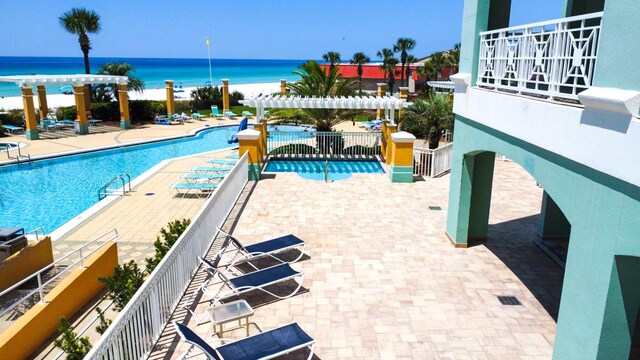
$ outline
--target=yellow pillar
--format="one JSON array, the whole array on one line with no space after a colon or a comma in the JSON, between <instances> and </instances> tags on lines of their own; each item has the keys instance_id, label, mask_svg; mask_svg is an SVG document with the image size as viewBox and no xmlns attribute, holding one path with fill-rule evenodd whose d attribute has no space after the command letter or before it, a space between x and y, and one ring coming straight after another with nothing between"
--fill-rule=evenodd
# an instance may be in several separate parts
<instances>
[{"instance_id":1,"label":"yellow pillar","mask_svg":"<svg viewBox=\"0 0 640 360\"><path fill-rule=\"evenodd\" d=\"M386 94L385 87L386 89L386 84L384 83L377 83L377 95L378 97L382 97ZM381 119L382 117L382 109L377 109L376 113L376 117L377 119Z\"/></svg>"},{"instance_id":2,"label":"yellow pillar","mask_svg":"<svg viewBox=\"0 0 640 360\"><path fill-rule=\"evenodd\" d=\"M175 113L174 89L173 87L175 83L171 80L166 80L165 83L166 92L167 104L167 114L170 115L174 113Z\"/></svg>"},{"instance_id":3,"label":"yellow pillar","mask_svg":"<svg viewBox=\"0 0 640 360\"><path fill-rule=\"evenodd\" d=\"M280 81L280 86L281 94L286 94L286 80L282 79Z\"/></svg>"},{"instance_id":4,"label":"yellow pillar","mask_svg":"<svg viewBox=\"0 0 640 360\"><path fill-rule=\"evenodd\" d=\"M26 138L29 140L39 140L39 133L37 125L35 110L33 99L33 88L26 86L21 87L22 93L23 102L25 119L26 131Z\"/></svg>"},{"instance_id":5,"label":"yellow pillar","mask_svg":"<svg viewBox=\"0 0 640 360\"><path fill-rule=\"evenodd\" d=\"M393 124L393 125L388 123L387 125L386 150L386 157L385 155L386 164L391 164L392 156L392 136L397 130L397 125Z\"/></svg>"},{"instance_id":6,"label":"yellow pillar","mask_svg":"<svg viewBox=\"0 0 640 360\"><path fill-rule=\"evenodd\" d=\"M259 131L248 129L237 133L237 137L239 141L239 157L242 157L246 153L248 153L248 164L249 180L258 181L260 178L261 167L260 166L260 155L259 146L261 134Z\"/></svg>"},{"instance_id":7,"label":"yellow pillar","mask_svg":"<svg viewBox=\"0 0 640 360\"><path fill-rule=\"evenodd\" d=\"M222 85L223 105L223 112L225 112L229 111L229 89L228 87L229 83L228 79L222 79Z\"/></svg>"},{"instance_id":8,"label":"yellow pillar","mask_svg":"<svg viewBox=\"0 0 640 360\"><path fill-rule=\"evenodd\" d=\"M129 85L125 83L123 84L117 84L120 110L120 117L121 115L120 125L121 129L129 129L131 126L129 111L128 95L127 90Z\"/></svg>"},{"instance_id":9,"label":"yellow pillar","mask_svg":"<svg viewBox=\"0 0 640 360\"><path fill-rule=\"evenodd\" d=\"M387 157L386 153L387 145L388 127L387 129L388 123L385 121L382 122L381 131L381 148L380 150L381 154L380 154L385 160L385 162Z\"/></svg>"},{"instance_id":10,"label":"yellow pillar","mask_svg":"<svg viewBox=\"0 0 640 360\"><path fill-rule=\"evenodd\" d=\"M37 91L39 107L39 114L41 119L44 119L48 114L48 108L46 94L46 90L44 85L37 85Z\"/></svg>"},{"instance_id":11,"label":"yellow pillar","mask_svg":"<svg viewBox=\"0 0 640 360\"><path fill-rule=\"evenodd\" d=\"M405 132L399 132L391 134L391 140L392 156L389 175L392 182L400 182L409 183L413 182L413 145L416 139L412 134Z\"/></svg>"},{"instance_id":12,"label":"yellow pillar","mask_svg":"<svg viewBox=\"0 0 640 360\"><path fill-rule=\"evenodd\" d=\"M261 132L262 137L261 139L262 145L263 150L264 148L263 154L265 157L268 156L267 137L268 137L267 126L267 120L265 119L261 119L260 121L262 125L263 132Z\"/></svg>"},{"instance_id":13,"label":"yellow pillar","mask_svg":"<svg viewBox=\"0 0 640 360\"><path fill-rule=\"evenodd\" d=\"M254 125L254 130L259 131L260 135L258 139L258 161L259 163L263 163L264 155L265 148L263 147L262 138L263 128L261 123L257 123L255 124Z\"/></svg>"},{"instance_id":14,"label":"yellow pillar","mask_svg":"<svg viewBox=\"0 0 640 360\"><path fill-rule=\"evenodd\" d=\"M85 84L83 93L86 95L84 95L85 111L91 112L91 92L92 94L91 84Z\"/></svg>"},{"instance_id":15,"label":"yellow pillar","mask_svg":"<svg viewBox=\"0 0 640 360\"><path fill-rule=\"evenodd\" d=\"M85 134L89 133L87 119L86 96L89 96L85 92L86 87L83 85L73 85L74 91L75 101L77 116L76 121L74 125L76 134Z\"/></svg>"},{"instance_id":16,"label":"yellow pillar","mask_svg":"<svg viewBox=\"0 0 640 360\"><path fill-rule=\"evenodd\" d=\"M400 98L403 102L407 102L408 100L409 87L399 87L400 93ZM403 109L402 107L399 111L399 121L403 119L401 119L403 113Z\"/></svg>"}]
</instances>

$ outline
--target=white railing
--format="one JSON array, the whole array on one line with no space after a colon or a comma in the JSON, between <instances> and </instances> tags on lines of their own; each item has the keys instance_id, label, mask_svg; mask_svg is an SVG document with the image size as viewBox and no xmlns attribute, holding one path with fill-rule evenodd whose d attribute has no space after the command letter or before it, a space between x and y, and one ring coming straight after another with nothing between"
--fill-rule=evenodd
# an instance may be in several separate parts
<instances>
[{"instance_id":1,"label":"white railing","mask_svg":"<svg viewBox=\"0 0 640 360\"><path fill-rule=\"evenodd\" d=\"M221 226L232 209L248 180L248 158L246 153L220 184L185 231L154 270L104 334L93 347L85 359L137 359L145 357L149 354L191 280L198 266L197 256L203 256L211 245L216 234L216 228Z\"/></svg>"},{"instance_id":2,"label":"white railing","mask_svg":"<svg viewBox=\"0 0 640 360\"><path fill-rule=\"evenodd\" d=\"M453 143L449 143L436 149L419 148L415 147L413 148L414 160L414 174L432 177L438 176L450 170L451 166L453 151Z\"/></svg>"},{"instance_id":3,"label":"white railing","mask_svg":"<svg viewBox=\"0 0 640 360\"><path fill-rule=\"evenodd\" d=\"M601 24L602 12L507 28L480 33L480 47L477 85L490 88L511 91L523 94L530 94L577 100L577 95L591 86L596 62Z\"/></svg>"},{"instance_id":4,"label":"white railing","mask_svg":"<svg viewBox=\"0 0 640 360\"><path fill-rule=\"evenodd\" d=\"M293 156L344 157L373 157L380 154L381 137L381 133L357 132L283 132L273 131L268 138L267 145L270 156Z\"/></svg>"},{"instance_id":5,"label":"white railing","mask_svg":"<svg viewBox=\"0 0 640 360\"><path fill-rule=\"evenodd\" d=\"M20 305L25 304L14 314L10 320L14 320L21 315L38 302L44 302L44 296L54 288L53 283L55 280L59 280L70 271L77 268L83 268L85 259L92 255L104 245L111 242L116 242L119 237L119 235L116 229L111 229L110 231L92 240L41 269L5 290L0 293L0 299L11 296L14 291L27 282L36 279L38 287L30 291L24 296L8 305L0 310L0 318ZM48 278L45 278L45 273L56 266L63 270ZM72 258L77 255L76 261Z\"/></svg>"}]
</instances>

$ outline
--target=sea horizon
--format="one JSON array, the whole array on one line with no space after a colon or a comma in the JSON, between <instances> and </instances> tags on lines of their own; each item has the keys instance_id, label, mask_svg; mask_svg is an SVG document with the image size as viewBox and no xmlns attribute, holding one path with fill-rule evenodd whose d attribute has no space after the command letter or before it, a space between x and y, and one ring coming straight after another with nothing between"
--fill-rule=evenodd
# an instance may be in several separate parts
<instances>
[{"instance_id":1,"label":"sea horizon","mask_svg":"<svg viewBox=\"0 0 640 360\"><path fill-rule=\"evenodd\" d=\"M145 82L145 89L151 89L164 87L164 80L174 80L176 86L187 87L206 86L210 80L209 67L209 58L178 58L90 57L91 72L96 74L101 65L111 62L127 62L135 68L133 75ZM291 73L307 60L297 59L215 59L211 58L211 79L214 85L220 86L222 79L229 79L230 85L237 84L268 83L278 82L282 79L293 82L299 78ZM83 57L69 56L61 57L33 56L0 56L0 76L15 75L58 74L84 74L84 62ZM13 83L0 83L0 96L4 97L21 95L20 89ZM52 86L46 90L51 94L59 93L59 86Z\"/></svg>"}]
</instances>

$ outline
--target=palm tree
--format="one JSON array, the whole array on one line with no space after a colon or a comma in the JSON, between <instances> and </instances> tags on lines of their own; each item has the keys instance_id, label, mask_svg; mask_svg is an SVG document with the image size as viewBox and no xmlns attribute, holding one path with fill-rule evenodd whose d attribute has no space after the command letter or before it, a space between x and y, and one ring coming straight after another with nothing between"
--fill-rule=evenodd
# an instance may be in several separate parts
<instances>
[{"instance_id":1,"label":"palm tree","mask_svg":"<svg viewBox=\"0 0 640 360\"><path fill-rule=\"evenodd\" d=\"M459 63L460 59L460 51L461 43L456 43L452 49L448 51L448 62L447 66L451 69L450 74L454 74L458 72Z\"/></svg>"},{"instance_id":2,"label":"palm tree","mask_svg":"<svg viewBox=\"0 0 640 360\"><path fill-rule=\"evenodd\" d=\"M389 76L388 77L388 86L390 94L393 94L395 78L394 73L396 68L399 61L396 57L392 57L388 59L387 60L386 68L386 72Z\"/></svg>"},{"instance_id":3,"label":"palm tree","mask_svg":"<svg viewBox=\"0 0 640 360\"><path fill-rule=\"evenodd\" d=\"M293 71L292 73L300 76L300 80L288 84L292 91L301 96L331 97L344 96L353 96L356 85L356 79L350 78L344 78L339 73L337 68L330 68L328 74L316 61L309 61L299 67L300 70ZM333 126L345 120L344 111L331 109L302 109L309 120L314 122L318 131L331 131Z\"/></svg>"},{"instance_id":4,"label":"palm tree","mask_svg":"<svg viewBox=\"0 0 640 360\"><path fill-rule=\"evenodd\" d=\"M404 82L404 74L405 76L404 68L407 63L408 51L413 50L416 45L416 41L410 38L404 38L400 37L397 41L393 49L394 53L396 52L400 52L401 74L403 84Z\"/></svg>"},{"instance_id":5,"label":"palm tree","mask_svg":"<svg viewBox=\"0 0 640 360\"><path fill-rule=\"evenodd\" d=\"M433 94L427 100L423 99L418 99L410 106L404 112L402 124L402 130L410 132L419 137L427 137L430 150L438 147L441 134L444 129L451 130L453 122L453 113L447 95Z\"/></svg>"},{"instance_id":6,"label":"palm tree","mask_svg":"<svg viewBox=\"0 0 640 360\"><path fill-rule=\"evenodd\" d=\"M393 57L393 50L392 50L388 48L384 48L379 51L378 51L376 55L377 57L383 59L381 67L383 69L384 73L384 79L386 83L387 77L387 68L388 68L387 64L389 59Z\"/></svg>"},{"instance_id":7,"label":"palm tree","mask_svg":"<svg viewBox=\"0 0 640 360\"><path fill-rule=\"evenodd\" d=\"M121 63L112 63L103 64L99 69L98 74L103 75L107 75L124 76L128 77L128 83L127 89L142 93L145 87L144 81L141 80L135 77L131 74L136 69L129 64L125 62ZM119 104L120 99L117 95L117 86L112 86L111 94Z\"/></svg>"},{"instance_id":8,"label":"palm tree","mask_svg":"<svg viewBox=\"0 0 640 360\"><path fill-rule=\"evenodd\" d=\"M322 55L322 57L325 62L329 62L330 66L330 72L334 67L334 65L340 63L340 54L337 52L330 51Z\"/></svg>"},{"instance_id":9,"label":"palm tree","mask_svg":"<svg viewBox=\"0 0 640 360\"><path fill-rule=\"evenodd\" d=\"M357 64L357 71L359 79L359 95L363 94L362 93L362 78L363 70L362 65L366 63L370 62L370 58L363 53L362 52L359 52L355 53L350 61L351 64Z\"/></svg>"},{"instance_id":10,"label":"palm tree","mask_svg":"<svg viewBox=\"0 0 640 360\"><path fill-rule=\"evenodd\" d=\"M68 32L72 34L77 34L79 38L79 44L84 56L85 73L90 75L89 52L92 49L90 41L87 33L97 33L101 30L100 23L100 16L93 11L82 8L74 8L59 17L60 25Z\"/></svg>"},{"instance_id":11,"label":"palm tree","mask_svg":"<svg viewBox=\"0 0 640 360\"><path fill-rule=\"evenodd\" d=\"M417 61L418 60L415 56L411 55L408 55L406 61L407 59L407 66L404 73L405 77L407 80L407 85L408 87L408 82L410 70L410 68L409 64L411 64Z\"/></svg>"}]
</instances>

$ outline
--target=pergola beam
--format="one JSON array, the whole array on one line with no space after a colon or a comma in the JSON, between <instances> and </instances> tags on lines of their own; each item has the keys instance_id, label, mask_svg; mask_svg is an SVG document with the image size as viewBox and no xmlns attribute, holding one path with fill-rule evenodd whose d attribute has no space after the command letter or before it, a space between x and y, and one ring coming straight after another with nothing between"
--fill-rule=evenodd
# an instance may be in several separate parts
<instances>
[{"instance_id":1,"label":"pergola beam","mask_svg":"<svg viewBox=\"0 0 640 360\"><path fill-rule=\"evenodd\" d=\"M411 103L397 98L388 96L378 97L369 96L337 97L311 97L293 96L271 95L263 95L239 101L244 105L254 107L258 109L271 108L296 108L319 109L365 109L374 110L378 109L391 110L397 110L408 107Z\"/></svg>"},{"instance_id":2,"label":"pergola beam","mask_svg":"<svg viewBox=\"0 0 640 360\"><path fill-rule=\"evenodd\" d=\"M106 75L82 74L74 74L72 75L26 75L0 76L0 82L9 83L14 83L20 87L27 86L32 86L63 85L70 84L74 85L95 84L128 84L128 77L124 76Z\"/></svg>"}]
</instances>

